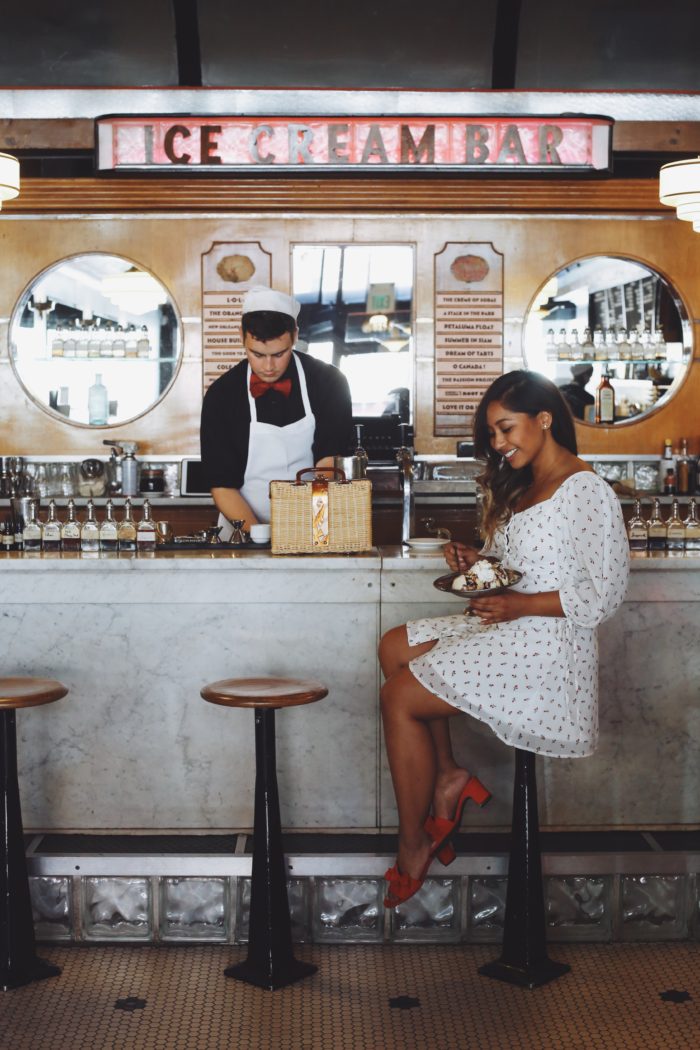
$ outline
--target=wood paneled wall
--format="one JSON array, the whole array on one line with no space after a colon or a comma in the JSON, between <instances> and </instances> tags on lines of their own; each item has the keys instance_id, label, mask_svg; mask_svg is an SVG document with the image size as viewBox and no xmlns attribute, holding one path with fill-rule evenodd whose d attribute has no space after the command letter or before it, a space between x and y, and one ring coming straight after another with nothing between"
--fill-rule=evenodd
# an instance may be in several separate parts
<instances>
[{"instance_id":1,"label":"wood paneled wall","mask_svg":"<svg viewBox=\"0 0 700 1050\"><path fill-rule=\"evenodd\" d=\"M290 288L290 250L295 243L407 243L415 245L416 366L415 371L416 443L419 452L454 453L456 439L433 436L433 259L447 241L490 241L505 256L506 367L520 366L523 316L549 275L578 257L602 254L628 256L659 270L676 286L692 321L696 359L674 400L642 421L612 428L579 427L582 452L659 452L665 437L689 436L693 452L700 452L700 358L696 343L700 316L700 237L659 203L657 180L356 178L312 179L131 179L25 180L19 199L6 204L0 216L0 453L95 454L103 437L132 438L147 453L197 454L201 393L201 255L216 241L258 240L273 256L273 285ZM48 415L27 398L17 382L8 357L8 319L21 292L39 271L61 258L89 250L120 254L152 270L168 287L183 318L184 358L172 389L156 408L129 425L96 431L70 426Z\"/></svg>"}]
</instances>

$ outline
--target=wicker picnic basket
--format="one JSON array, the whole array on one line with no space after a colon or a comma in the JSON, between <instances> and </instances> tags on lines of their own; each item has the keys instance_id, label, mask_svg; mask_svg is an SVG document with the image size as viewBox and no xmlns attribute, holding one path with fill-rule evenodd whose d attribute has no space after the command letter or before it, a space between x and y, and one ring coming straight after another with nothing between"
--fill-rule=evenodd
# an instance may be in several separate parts
<instances>
[{"instance_id":1,"label":"wicker picnic basket","mask_svg":"<svg viewBox=\"0 0 700 1050\"><path fill-rule=\"evenodd\" d=\"M270 486L271 516L271 548L273 554L301 554L346 553L370 550L372 546L371 483L367 479L348 481L343 471L336 468L308 468L298 472L295 481L271 481ZM312 479L302 480L302 475L312 474Z\"/></svg>"}]
</instances>

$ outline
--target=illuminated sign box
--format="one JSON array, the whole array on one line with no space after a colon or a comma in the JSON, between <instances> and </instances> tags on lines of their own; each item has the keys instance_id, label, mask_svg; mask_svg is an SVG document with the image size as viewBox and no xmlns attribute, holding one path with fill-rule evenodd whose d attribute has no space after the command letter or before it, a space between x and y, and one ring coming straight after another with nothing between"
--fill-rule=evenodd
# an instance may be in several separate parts
<instances>
[{"instance_id":1,"label":"illuminated sign box","mask_svg":"<svg viewBox=\"0 0 700 1050\"><path fill-rule=\"evenodd\" d=\"M454 172L480 170L550 172L601 172L610 171L612 120L604 117L565 116L555 117L418 118L406 117L320 118L148 116L131 117L109 116L96 120L98 171L112 172L172 171L176 173L278 170L299 172L379 170Z\"/></svg>"}]
</instances>

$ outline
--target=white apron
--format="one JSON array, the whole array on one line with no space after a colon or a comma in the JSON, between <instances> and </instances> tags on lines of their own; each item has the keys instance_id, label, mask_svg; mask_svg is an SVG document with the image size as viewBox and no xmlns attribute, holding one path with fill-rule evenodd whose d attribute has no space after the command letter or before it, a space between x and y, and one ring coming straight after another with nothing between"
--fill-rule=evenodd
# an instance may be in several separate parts
<instances>
[{"instance_id":1,"label":"white apron","mask_svg":"<svg viewBox=\"0 0 700 1050\"><path fill-rule=\"evenodd\" d=\"M315 432L315 418L311 410L304 370L292 353L292 360L297 371L305 414L300 420L283 427L257 421L256 400L250 392L250 379L252 371L248 364L246 383L251 419L247 462L241 494L253 511L259 522L270 523L269 484L271 480L293 480L299 470L313 466L313 443ZM222 528L219 538L226 543L233 531L230 522L221 514L218 523Z\"/></svg>"}]
</instances>

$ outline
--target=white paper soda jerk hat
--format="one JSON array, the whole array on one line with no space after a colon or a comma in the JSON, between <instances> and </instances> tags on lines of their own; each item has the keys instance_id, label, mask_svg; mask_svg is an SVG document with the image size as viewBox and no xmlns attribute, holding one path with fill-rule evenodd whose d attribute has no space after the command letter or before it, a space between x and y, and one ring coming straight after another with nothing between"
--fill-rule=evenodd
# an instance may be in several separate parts
<instances>
[{"instance_id":1,"label":"white paper soda jerk hat","mask_svg":"<svg viewBox=\"0 0 700 1050\"><path fill-rule=\"evenodd\" d=\"M245 293L242 303L242 314L260 311L271 311L280 313L290 316L296 320L300 311L301 305L294 298L284 293L265 286L254 286Z\"/></svg>"}]
</instances>

